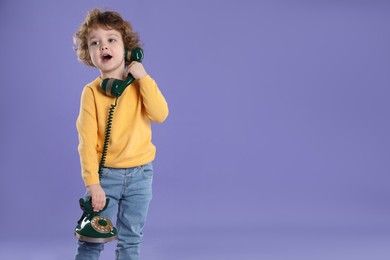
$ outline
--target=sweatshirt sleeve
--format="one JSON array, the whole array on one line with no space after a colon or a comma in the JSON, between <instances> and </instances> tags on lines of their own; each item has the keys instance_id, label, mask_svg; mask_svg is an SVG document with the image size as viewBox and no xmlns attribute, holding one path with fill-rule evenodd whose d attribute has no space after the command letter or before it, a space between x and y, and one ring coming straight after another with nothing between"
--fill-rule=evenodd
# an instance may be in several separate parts
<instances>
[{"instance_id":1,"label":"sweatshirt sleeve","mask_svg":"<svg viewBox=\"0 0 390 260\"><path fill-rule=\"evenodd\" d=\"M80 112L76 123L78 132L79 140L78 151L79 151L82 174L83 179L86 186L99 183L98 168L98 159L96 147L97 147L98 133L96 115L96 111L94 95L92 89L89 87L85 87L81 96Z\"/></svg>"},{"instance_id":2,"label":"sweatshirt sleeve","mask_svg":"<svg viewBox=\"0 0 390 260\"><path fill-rule=\"evenodd\" d=\"M142 101L145 108L147 114L150 120L159 123L163 122L167 117L169 112L167 103L164 97L158 87L155 81L148 75L139 80L140 92L142 97Z\"/></svg>"}]
</instances>

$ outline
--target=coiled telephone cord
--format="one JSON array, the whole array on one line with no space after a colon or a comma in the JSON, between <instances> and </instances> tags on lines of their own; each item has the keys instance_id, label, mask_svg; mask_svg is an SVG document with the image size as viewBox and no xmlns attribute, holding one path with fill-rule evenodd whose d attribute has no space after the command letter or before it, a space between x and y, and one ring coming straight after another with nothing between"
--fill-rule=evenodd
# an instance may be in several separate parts
<instances>
[{"instance_id":1,"label":"coiled telephone cord","mask_svg":"<svg viewBox=\"0 0 390 260\"><path fill-rule=\"evenodd\" d=\"M111 130L112 123L114 111L117 105L117 101L119 96L117 96L113 105L112 103L108 113L108 117L106 127L105 136L103 144L103 147L102 154L99 166L99 172L98 170L99 176L99 180L100 180L102 176L102 172L104 167L107 154L108 147Z\"/></svg>"}]
</instances>

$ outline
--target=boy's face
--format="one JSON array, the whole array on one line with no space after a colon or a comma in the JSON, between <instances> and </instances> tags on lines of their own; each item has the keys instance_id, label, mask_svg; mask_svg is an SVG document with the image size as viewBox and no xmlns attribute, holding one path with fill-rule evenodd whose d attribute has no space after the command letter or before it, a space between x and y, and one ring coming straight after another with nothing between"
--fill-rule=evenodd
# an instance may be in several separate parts
<instances>
[{"instance_id":1,"label":"boy's face","mask_svg":"<svg viewBox=\"0 0 390 260\"><path fill-rule=\"evenodd\" d=\"M124 54L124 45L121 34L117 30L108 29L100 27L90 29L88 36L88 46L89 52L92 62L99 70L102 78L113 78L122 79L125 65Z\"/></svg>"}]
</instances>

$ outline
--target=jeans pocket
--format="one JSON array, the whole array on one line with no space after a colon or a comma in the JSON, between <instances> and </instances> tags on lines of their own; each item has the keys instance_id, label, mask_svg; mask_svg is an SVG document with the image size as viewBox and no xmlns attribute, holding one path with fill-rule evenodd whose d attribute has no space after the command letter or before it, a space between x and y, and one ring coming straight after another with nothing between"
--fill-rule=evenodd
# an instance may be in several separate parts
<instances>
[{"instance_id":1,"label":"jeans pocket","mask_svg":"<svg viewBox=\"0 0 390 260\"><path fill-rule=\"evenodd\" d=\"M153 166L152 163L147 163L149 164L145 164L142 168L142 174L144 178L148 179L152 179L154 174Z\"/></svg>"},{"instance_id":2,"label":"jeans pocket","mask_svg":"<svg viewBox=\"0 0 390 260\"><path fill-rule=\"evenodd\" d=\"M105 167L103 167L101 171L101 176L102 178L108 175L109 173L110 175L110 169Z\"/></svg>"}]
</instances>

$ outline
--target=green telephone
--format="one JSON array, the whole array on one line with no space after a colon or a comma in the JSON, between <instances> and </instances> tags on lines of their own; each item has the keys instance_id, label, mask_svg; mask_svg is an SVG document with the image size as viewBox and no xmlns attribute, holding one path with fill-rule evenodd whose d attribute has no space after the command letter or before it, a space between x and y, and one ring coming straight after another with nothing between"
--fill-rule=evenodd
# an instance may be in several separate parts
<instances>
[{"instance_id":1,"label":"green telephone","mask_svg":"<svg viewBox=\"0 0 390 260\"><path fill-rule=\"evenodd\" d=\"M108 113L108 117L106 127L105 136L100 164L99 167L99 179L102 174L102 170L104 166L107 153L108 146L112 123L114 110L117 104L117 100L129 84L130 85L135 79L130 73L124 81L116 79L111 78L107 78L102 81L100 85L101 90L107 95L115 98L115 103L111 105ZM136 47L129 52L129 50L125 48L125 61L130 62L135 61L142 62L144 55L143 49Z\"/></svg>"},{"instance_id":2,"label":"green telephone","mask_svg":"<svg viewBox=\"0 0 390 260\"><path fill-rule=\"evenodd\" d=\"M76 237L82 241L93 243L102 243L109 242L117 238L117 230L109 219L99 215L98 213L105 210L108 206L109 200L107 197L105 206L102 210L98 212L94 212L91 199L86 201L82 199L79 199L80 207L83 211L83 214L79 221L74 233Z\"/></svg>"},{"instance_id":3,"label":"green telephone","mask_svg":"<svg viewBox=\"0 0 390 260\"><path fill-rule=\"evenodd\" d=\"M130 73L127 78L124 81L116 79L111 78L107 78L102 81L100 85L101 90L109 96L118 97L122 94L126 87L131 84L134 80L134 78ZM144 56L143 50L138 47L134 49L129 53L128 49L125 49L125 59L130 62L133 61L142 62L142 60Z\"/></svg>"},{"instance_id":4,"label":"green telephone","mask_svg":"<svg viewBox=\"0 0 390 260\"><path fill-rule=\"evenodd\" d=\"M74 231L75 236L82 241L93 243L102 243L109 242L117 238L117 230L109 219L99 215L99 213L105 210L109 203L109 199L106 197L106 203L104 208L98 212L94 212L92 206L92 200L90 199L86 201L83 199L79 199L80 208L84 211ZM110 78L105 79L101 82L100 87L103 92L104 93L109 96L115 97L115 104L112 104L109 110L101 159L99 166L99 179L101 179L103 169L105 164L105 160L107 153L113 115L118 99L129 84L130 85L135 79L130 73L124 81L116 79ZM129 62L133 61L142 62L144 55L143 50L137 47L129 53L128 49L125 49L125 60Z\"/></svg>"}]
</instances>

